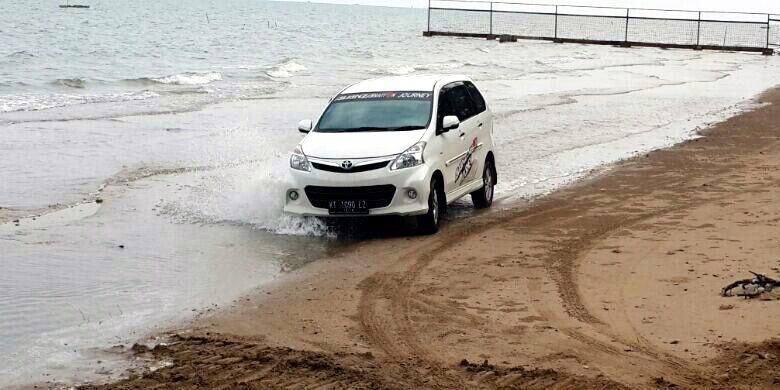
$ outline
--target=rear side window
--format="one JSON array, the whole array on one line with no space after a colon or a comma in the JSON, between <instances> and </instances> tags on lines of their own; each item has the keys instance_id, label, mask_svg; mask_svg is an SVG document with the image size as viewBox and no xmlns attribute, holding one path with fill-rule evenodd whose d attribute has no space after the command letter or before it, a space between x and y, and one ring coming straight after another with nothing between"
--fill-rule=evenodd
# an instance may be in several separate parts
<instances>
[{"instance_id":1,"label":"rear side window","mask_svg":"<svg viewBox=\"0 0 780 390\"><path fill-rule=\"evenodd\" d=\"M483 113L486 109L486 104L484 98L474 84L470 82L465 82L465 85L468 90L473 102L475 108L477 113Z\"/></svg>"}]
</instances>

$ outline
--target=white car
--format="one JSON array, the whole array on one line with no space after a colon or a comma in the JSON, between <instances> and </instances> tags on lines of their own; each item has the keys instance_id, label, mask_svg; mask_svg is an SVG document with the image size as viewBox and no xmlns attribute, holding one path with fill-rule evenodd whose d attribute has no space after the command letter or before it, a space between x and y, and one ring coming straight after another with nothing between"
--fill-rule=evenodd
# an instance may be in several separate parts
<instances>
[{"instance_id":1,"label":"white car","mask_svg":"<svg viewBox=\"0 0 780 390\"><path fill-rule=\"evenodd\" d=\"M367 80L344 89L329 102L316 124L309 120L302 120L298 125L299 131L307 134L290 156L291 183L285 194L284 212L292 214L310 216L369 216L388 215L417 216L419 228L430 234L438 231L441 216L447 205L468 194L477 208L491 207L497 177L493 139L493 116L480 92L468 77L417 75Z\"/></svg>"}]
</instances>

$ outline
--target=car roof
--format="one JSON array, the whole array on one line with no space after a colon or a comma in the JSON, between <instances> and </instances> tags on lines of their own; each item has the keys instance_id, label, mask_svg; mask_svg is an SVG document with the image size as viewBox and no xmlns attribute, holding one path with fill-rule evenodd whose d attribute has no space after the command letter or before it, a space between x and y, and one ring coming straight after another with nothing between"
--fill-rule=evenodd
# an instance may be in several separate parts
<instances>
[{"instance_id":1,"label":"car roof","mask_svg":"<svg viewBox=\"0 0 780 390\"><path fill-rule=\"evenodd\" d=\"M366 80L353 85L345 89L340 93L359 93L372 92L395 91L433 91L437 83L446 83L470 80L468 77L460 75L405 75L403 76L393 76Z\"/></svg>"}]
</instances>

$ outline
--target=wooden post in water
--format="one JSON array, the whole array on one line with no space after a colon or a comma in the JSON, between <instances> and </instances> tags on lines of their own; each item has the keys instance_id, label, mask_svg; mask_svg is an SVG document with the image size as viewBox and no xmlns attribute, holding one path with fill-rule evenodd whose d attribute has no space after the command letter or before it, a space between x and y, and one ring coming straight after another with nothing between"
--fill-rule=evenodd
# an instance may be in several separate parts
<instances>
[{"instance_id":1,"label":"wooden post in water","mask_svg":"<svg viewBox=\"0 0 780 390\"><path fill-rule=\"evenodd\" d=\"M428 0L428 13L427 17L428 17L427 26L427 30L430 34L431 29L430 31L431 10L431 0Z\"/></svg>"},{"instance_id":2,"label":"wooden post in water","mask_svg":"<svg viewBox=\"0 0 780 390\"><path fill-rule=\"evenodd\" d=\"M765 55L773 55L775 50L770 48L770 34L772 18L771 19L771 14L767 14L767 23L766 27L767 31L766 46L762 53Z\"/></svg>"},{"instance_id":3,"label":"wooden post in water","mask_svg":"<svg viewBox=\"0 0 780 390\"><path fill-rule=\"evenodd\" d=\"M626 18L625 31L625 42L627 45L628 41L628 33L629 25L630 9L627 8Z\"/></svg>"},{"instance_id":4,"label":"wooden post in water","mask_svg":"<svg viewBox=\"0 0 780 390\"><path fill-rule=\"evenodd\" d=\"M493 34L493 2L490 2L490 18L489 35L492 36Z\"/></svg>"},{"instance_id":5,"label":"wooden post in water","mask_svg":"<svg viewBox=\"0 0 780 390\"><path fill-rule=\"evenodd\" d=\"M697 33L697 44L696 42L697 49L700 45L700 40L701 22L701 11L699 11L698 14Z\"/></svg>"}]
</instances>

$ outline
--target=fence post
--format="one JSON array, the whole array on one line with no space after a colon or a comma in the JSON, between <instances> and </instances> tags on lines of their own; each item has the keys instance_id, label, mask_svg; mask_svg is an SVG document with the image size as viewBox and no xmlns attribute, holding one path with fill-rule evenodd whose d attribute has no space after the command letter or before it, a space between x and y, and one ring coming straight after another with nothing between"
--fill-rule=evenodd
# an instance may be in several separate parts
<instances>
[{"instance_id":1,"label":"fence post","mask_svg":"<svg viewBox=\"0 0 780 390\"><path fill-rule=\"evenodd\" d=\"M766 37L767 35L766 44L766 49L769 49L770 39L770 30L771 18L771 14L768 14L767 17L767 25L766 30L767 28L767 32Z\"/></svg>"},{"instance_id":2,"label":"fence post","mask_svg":"<svg viewBox=\"0 0 780 390\"><path fill-rule=\"evenodd\" d=\"M490 20L489 35L493 36L493 2L490 2Z\"/></svg>"},{"instance_id":3,"label":"fence post","mask_svg":"<svg viewBox=\"0 0 780 390\"><path fill-rule=\"evenodd\" d=\"M625 42L627 45L628 41L628 32L629 24L630 10L631 9L627 8L626 18L625 33Z\"/></svg>"},{"instance_id":4,"label":"fence post","mask_svg":"<svg viewBox=\"0 0 780 390\"><path fill-rule=\"evenodd\" d=\"M431 0L428 0L428 10L427 19L428 17L427 24L427 30L428 32L432 31L430 29L431 11Z\"/></svg>"},{"instance_id":5,"label":"fence post","mask_svg":"<svg viewBox=\"0 0 780 390\"><path fill-rule=\"evenodd\" d=\"M558 35L558 5L556 5L555 8L555 22L554 39L556 39L557 41Z\"/></svg>"},{"instance_id":6,"label":"fence post","mask_svg":"<svg viewBox=\"0 0 780 390\"><path fill-rule=\"evenodd\" d=\"M701 21L701 11L699 11L698 14L697 34L697 47L700 46L700 39Z\"/></svg>"}]
</instances>

